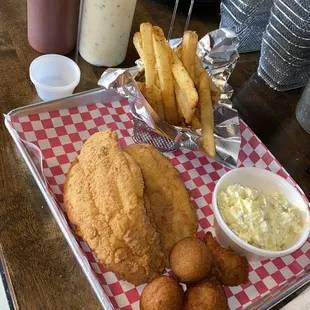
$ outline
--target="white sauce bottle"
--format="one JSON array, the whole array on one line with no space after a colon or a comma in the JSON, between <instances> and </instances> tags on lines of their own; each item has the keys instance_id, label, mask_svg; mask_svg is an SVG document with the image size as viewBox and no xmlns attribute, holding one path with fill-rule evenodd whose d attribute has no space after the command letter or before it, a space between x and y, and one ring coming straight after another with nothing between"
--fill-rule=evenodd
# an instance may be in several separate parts
<instances>
[{"instance_id":1,"label":"white sauce bottle","mask_svg":"<svg viewBox=\"0 0 310 310\"><path fill-rule=\"evenodd\" d=\"M109 67L116 66L123 62L126 56L127 49L136 3L137 0L84 0L82 15L79 49L80 55L88 62L93 65L100 66L105 66Z\"/></svg>"}]
</instances>

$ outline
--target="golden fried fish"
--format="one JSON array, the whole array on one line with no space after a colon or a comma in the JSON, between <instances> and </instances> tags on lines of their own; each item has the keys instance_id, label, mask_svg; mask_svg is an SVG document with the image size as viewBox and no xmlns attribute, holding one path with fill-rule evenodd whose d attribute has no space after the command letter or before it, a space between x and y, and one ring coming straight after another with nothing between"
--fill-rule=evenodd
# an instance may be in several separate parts
<instances>
[{"instance_id":1,"label":"golden fried fish","mask_svg":"<svg viewBox=\"0 0 310 310\"><path fill-rule=\"evenodd\" d=\"M70 221L76 225L77 232L89 245L95 252L100 262L108 269L119 275L124 279L136 285L144 283L162 273L164 267L163 260L163 254L160 244L160 237L152 225L146 213L144 197L144 183L140 168L129 154L123 151L117 139L117 134L109 130L92 135L83 146L80 154L72 164L66 178L64 193L65 204Z\"/></svg>"},{"instance_id":2,"label":"golden fried fish","mask_svg":"<svg viewBox=\"0 0 310 310\"><path fill-rule=\"evenodd\" d=\"M171 163L169 159L156 149L149 145L131 145L124 149L137 163L141 169L146 188L146 192L150 201L150 210L147 210L149 217L153 219L156 227L160 234L161 242L165 257L165 265L169 268L169 253L174 244L185 237L189 237L196 236L197 228L197 216L188 192L180 176L178 171Z\"/></svg>"}]
</instances>

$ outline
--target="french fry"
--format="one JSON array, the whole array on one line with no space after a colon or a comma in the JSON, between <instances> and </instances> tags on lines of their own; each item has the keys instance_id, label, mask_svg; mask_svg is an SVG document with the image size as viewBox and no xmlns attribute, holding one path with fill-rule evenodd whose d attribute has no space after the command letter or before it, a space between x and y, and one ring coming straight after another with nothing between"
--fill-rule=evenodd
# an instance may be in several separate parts
<instances>
[{"instance_id":1,"label":"french fry","mask_svg":"<svg viewBox=\"0 0 310 310\"><path fill-rule=\"evenodd\" d=\"M153 108L161 118L165 119L164 109L164 105L163 105L161 93L160 89L156 87L156 85L151 86L153 87L148 87L146 86L143 93L144 96Z\"/></svg>"},{"instance_id":2,"label":"french fry","mask_svg":"<svg viewBox=\"0 0 310 310\"><path fill-rule=\"evenodd\" d=\"M199 98L198 99L198 94L193 81L175 52L176 51L172 51L172 72L175 79L180 88L181 88L184 95L186 101L190 108L193 109L197 106Z\"/></svg>"},{"instance_id":3,"label":"french fry","mask_svg":"<svg viewBox=\"0 0 310 310\"><path fill-rule=\"evenodd\" d=\"M195 129L201 129L202 127L202 125L199 119L198 114L198 110L196 109L194 114L193 115L191 123L191 127Z\"/></svg>"},{"instance_id":4,"label":"french fry","mask_svg":"<svg viewBox=\"0 0 310 310\"><path fill-rule=\"evenodd\" d=\"M221 91L220 90L213 82L211 78L212 77L209 77L211 92L212 103L215 104L217 104L219 100L221 95Z\"/></svg>"},{"instance_id":5,"label":"french fry","mask_svg":"<svg viewBox=\"0 0 310 310\"><path fill-rule=\"evenodd\" d=\"M176 83L175 90L175 91L180 113L184 118L187 124L190 124L194 129L198 129L201 128L201 124L198 118L197 113L197 109L190 109L186 106L185 105L186 102L183 94L179 95L178 93L183 91L176 88L180 89L178 85ZM174 50L180 59L182 56L182 45L181 45ZM180 105L184 106L184 110L181 109L183 112L180 111Z\"/></svg>"},{"instance_id":6,"label":"french fry","mask_svg":"<svg viewBox=\"0 0 310 310\"><path fill-rule=\"evenodd\" d=\"M149 23L144 23L140 25L140 32L134 35L134 44L140 56L144 63L145 71L145 83L138 83L140 90L157 114L173 125L186 126L190 125L194 129L202 129L202 144L205 151L209 156L214 157L216 154L214 134L213 104L217 103L220 95L220 91L212 81L210 77L203 67L199 58L196 54L198 42L198 37L196 33L192 31L185 31L183 39L183 44L174 51L170 47L164 35L163 30L159 27L153 26Z\"/></svg>"},{"instance_id":7,"label":"french fry","mask_svg":"<svg viewBox=\"0 0 310 310\"><path fill-rule=\"evenodd\" d=\"M158 74L161 93L164 105L165 119L166 117L167 122L174 125L178 125L178 116L173 83L173 79L171 67L171 49L167 48L166 40L164 36L161 28L157 27L153 27L153 39L154 49Z\"/></svg>"},{"instance_id":8,"label":"french fry","mask_svg":"<svg viewBox=\"0 0 310 310\"><path fill-rule=\"evenodd\" d=\"M141 92L144 93L145 91L145 84L142 82L137 81L136 83Z\"/></svg>"},{"instance_id":9,"label":"french fry","mask_svg":"<svg viewBox=\"0 0 310 310\"><path fill-rule=\"evenodd\" d=\"M153 95L156 101L157 107L157 112L159 116L163 119L165 119L164 105L163 103L161 91L155 84L153 87Z\"/></svg>"},{"instance_id":10,"label":"french fry","mask_svg":"<svg viewBox=\"0 0 310 310\"><path fill-rule=\"evenodd\" d=\"M215 104L217 104L219 100L221 95L221 91L220 90L213 82L210 76L209 75L208 73L207 75L209 82L211 94L212 103Z\"/></svg>"},{"instance_id":11,"label":"french fry","mask_svg":"<svg viewBox=\"0 0 310 310\"><path fill-rule=\"evenodd\" d=\"M194 83L197 88L198 88L199 80L200 77L203 72L205 71L198 56L196 54L195 59L195 72Z\"/></svg>"},{"instance_id":12,"label":"french fry","mask_svg":"<svg viewBox=\"0 0 310 310\"><path fill-rule=\"evenodd\" d=\"M148 88L145 86L141 91L144 96L155 112L159 111L158 110L157 103L157 99L154 95L153 89L149 88Z\"/></svg>"},{"instance_id":13,"label":"french fry","mask_svg":"<svg viewBox=\"0 0 310 310\"><path fill-rule=\"evenodd\" d=\"M184 67L179 57L178 58L178 53L181 54L181 47L178 48L177 51L172 50L166 40L166 48L171 51L172 61L172 71L174 78L174 91L175 91L178 108L180 114L185 120L187 124L190 124L195 108L198 102L198 94L195 88L194 84L185 68Z\"/></svg>"},{"instance_id":14,"label":"french fry","mask_svg":"<svg viewBox=\"0 0 310 310\"><path fill-rule=\"evenodd\" d=\"M145 70L145 83L147 87L154 86L155 82L156 62L155 57L153 45L152 30L152 25L149 23L143 23L140 25L140 29L141 37L142 41L143 55L142 59L144 64Z\"/></svg>"},{"instance_id":15,"label":"french fry","mask_svg":"<svg viewBox=\"0 0 310 310\"><path fill-rule=\"evenodd\" d=\"M181 45L175 49L175 51L178 57L181 59L182 47L182 45Z\"/></svg>"},{"instance_id":16,"label":"french fry","mask_svg":"<svg viewBox=\"0 0 310 310\"><path fill-rule=\"evenodd\" d=\"M145 83L140 82L136 82L141 92L145 98L154 110L160 117L164 119L164 113L163 106L160 89L159 89L154 85L150 88L145 85Z\"/></svg>"},{"instance_id":17,"label":"french fry","mask_svg":"<svg viewBox=\"0 0 310 310\"><path fill-rule=\"evenodd\" d=\"M141 31L134 34L133 42L138 53L140 57L143 61L145 66L145 83L137 82L139 89L155 111L164 119L163 104L160 90L157 85L159 85L158 78L158 74L155 67L155 56L153 48L152 25L148 23L145 23L140 26ZM148 49L143 48L143 39L145 44L152 47L151 53L147 53ZM153 66L149 66L150 62L152 65L152 57L154 57L154 62ZM150 37L148 31L151 30ZM150 38L150 44L148 43Z\"/></svg>"},{"instance_id":18,"label":"french fry","mask_svg":"<svg viewBox=\"0 0 310 310\"><path fill-rule=\"evenodd\" d=\"M208 75L205 71L200 74L198 85L199 96L200 114L200 118L202 126L202 141L203 147L206 152L210 157L214 157L216 153L215 145L214 132L214 126L213 107L210 92L210 86L208 78Z\"/></svg>"},{"instance_id":19,"label":"french fry","mask_svg":"<svg viewBox=\"0 0 310 310\"><path fill-rule=\"evenodd\" d=\"M158 89L160 89L160 85L158 72L156 69L155 76L155 85L156 85Z\"/></svg>"},{"instance_id":20,"label":"french fry","mask_svg":"<svg viewBox=\"0 0 310 310\"><path fill-rule=\"evenodd\" d=\"M164 35L163 29L158 26L153 26L153 31L155 32L162 37L166 37Z\"/></svg>"},{"instance_id":21,"label":"french fry","mask_svg":"<svg viewBox=\"0 0 310 310\"><path fill-rule=\"evenodd\" d=\"M221 92L219 88L214 84L210 76L207 73L207 77L209 82L211 94L212 103L215 104L217 104L220 98ZM194 82L197 88L198 87L199 78L200 77L202 72L205 72L205 69L204 69L198 56L196 56L195 59L195 75Z\"/></svg>"},{"instance_id":22,"label":"french fry","mask_svg":"<svg viewBox=\"0 0 310 310\"><path fill-rule=\"evenodd\" d=\"M133 43L138 53L140 58L143 60L143 54L142 39L141 34L140 32L136 32L133 37Z\"/></svg>"},{"instance_id":23,"label":"french fry","mask_svg":"<svg viewBox=\"0 0 310 310\"><path fill-rule=\"evenodd\" d=\"M195 58L197 49L198 41L198 35L193 31L185 31L183 37L182 49L181 54L182 63L192 79L193 81L195 77Z\"/></svg>"},{"instance_id":24,"label":"french fry","mask_svg":"<svg viewBox=\"0 0 310 310\"><path fill-rule=\"evenodd\" d=\"M195 111L195 108L193 109L190 107L181 88L179 86L175 79L174 81L174 88L176 96L176 99L177 101L180 114L185 120L186 123L189 124L191 123L193 115Z\"/></svg>"}]
</instances>

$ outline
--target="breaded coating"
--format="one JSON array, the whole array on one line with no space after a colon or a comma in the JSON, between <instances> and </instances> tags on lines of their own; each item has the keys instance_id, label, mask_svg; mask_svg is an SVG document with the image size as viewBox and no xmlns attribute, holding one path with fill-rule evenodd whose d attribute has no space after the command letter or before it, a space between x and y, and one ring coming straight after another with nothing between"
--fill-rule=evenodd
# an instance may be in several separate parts
<instances>
[{"instance_id":1,"label":"breaded coating","mask_svg":"<svg viewBox=\"0 0 310 310\"><path fill-rule=\"evenodd\" d=\"M197 229L198 225L196 212L187 190L181 178L177 169L171 164L170 160L159 151L150 145L131 145L124 150L133 157L141 169L146 188L146 192L150 200L150 212L149 217L154 219L156 227L160 234L161 242L165 257L165 266L169 268L169 253L174 244L185 237L192 237L196 236Z\"/></svg>"},{"instance_id":2,"label":"breaded coating","mask_svg":"<svg viewBox=\"0 0 310 310\"><path fill-rule=\"evenodd\" d=\"M213 257L211 252L207 245L201 240L194 237L186 237L178 242L174 245L170 252L169 258L170 264L172 271L178 280L183 283L187 284L191 284L202 280L208 276L211 271L213 267Z\"/></svg>"},{"instance_id":3,"label":"breaded coating","mask_svg":"<svg viewBox=\"0 0 310 310\"><path fill-rule=\"evenodd\" d=\"M185 294L184 299L183 310L224 310L228 309L227 298L222 287L215 277L209 278L211 279L206 279L188 288Z\"/></svg>"},{"instance_id":4,"label":"breaded coating","mask_svg":"<svg viewBox=\"0 0 310 310\"><path fill-rule=\"evenodd\" d=\"M147 284L142 293L140 300L140 310L182 310L182 305L184 293L182 288L180 284L175 280L171 277L163 275L154 279Z\"/></svg>"},{"instance_id":5,"label":"breaded coating","mask_svg":"<svg viewBox=\"0 0 310 310\"><path fill-rule=\"evenodd\" d=\"M221 247L217 240L213 237L211 232L207 232L204 240L214 256L215 266L212 272L221 283L221 284L229 286L237 286L248 281L249 271L249 265L247 259L236 252L229 248L225 248Z\"/></svg>"},{"instance_id":6,"label":"breaded coating","mask_svg":"<svg viewBox=\"0 0 310 310\"><path fill-rule=\"evenodd\" d=\"M72 165L67 175L65 184L64 195L65 204L70 221L76 226L77 232L89 245L95 252L100 262L108 269L114 272L129 282L139 285L161 274L163 270L163 253L161 249L159 235L152 225L146 213L144 198L145 194L143 178L140 169L134 160L126 153L122 149L117 139L117 134L109 130L92 135L83 146L80 154Z\"/></svg>"}]
</instances>

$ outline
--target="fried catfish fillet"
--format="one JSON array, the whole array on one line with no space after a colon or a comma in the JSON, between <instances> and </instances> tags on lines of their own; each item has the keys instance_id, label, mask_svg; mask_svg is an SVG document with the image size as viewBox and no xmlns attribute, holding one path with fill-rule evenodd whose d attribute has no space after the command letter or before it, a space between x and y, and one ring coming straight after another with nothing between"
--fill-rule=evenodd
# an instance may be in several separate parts
<instances>
[{"instance_id":1,"label":"fried catfish fillet","mask_svg":"<svg viewBox=\"0 0 310 310\"><path fill-rule=\"evenodd\" d=\"M101 264L124 279L136 285L144 283L162 273L164 267L159 235L151 223L146 213L144 197L144 183L140 168L132 158L127 153L123 151L117 139L116 133L109 130L104 132L97 133L91 136L82 147L80 154L72 164L66 178L64 189L64 199L69 219L76 227L76 231L89 245L96 254Z\"/></svg>"},{"instance_id":2,"label":"fried catfish fillet","mask_svg":"<svg viewBox=\"0 0 310 310\"><path fill-rule=\"evenodd\" d=\"M148 213L150 218L152 218L159 233L161 238L161 242L165 257L165 266L169 268L169 253L174 244L185 237L196 236L197 228L197 216L188 192L181 178L177 169L171 164L170 160L159 151L150 145L131 145L124 149L137 163L141 169L146 188L146 192L150 200L150 209Z\"/></svg>"}]
</instances>

